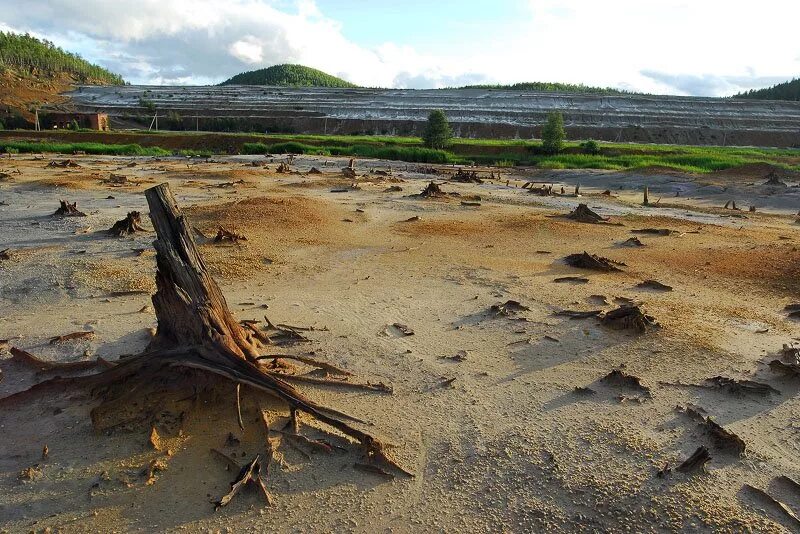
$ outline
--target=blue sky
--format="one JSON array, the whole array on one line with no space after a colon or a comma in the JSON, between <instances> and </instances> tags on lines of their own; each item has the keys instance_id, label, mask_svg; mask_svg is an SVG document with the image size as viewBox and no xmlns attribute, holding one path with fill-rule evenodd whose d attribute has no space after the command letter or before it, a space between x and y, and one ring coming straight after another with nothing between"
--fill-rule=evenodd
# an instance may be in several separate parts
<instances>
[{"instance_id":1,"label":"blue sky","mask_svg":"<svg viewBox=\"0 0 800 534\"><path fill-rule=\"evenodd\" d=\"M28 32L45 38L117 72L133 83L170 84L207 84L219 82L236 73L286 62L306 64L365 86L428 88L478 83L510 83L524 81L555 81L614 87L656 93L719 96L784 81L800 75L800 40L796 39L800 2L777 0L746 1L740 0L573 0L425 1L419 0L358 2L354 0L24 0L0 0L0 29Z\"/></svg>"}]
</instances>

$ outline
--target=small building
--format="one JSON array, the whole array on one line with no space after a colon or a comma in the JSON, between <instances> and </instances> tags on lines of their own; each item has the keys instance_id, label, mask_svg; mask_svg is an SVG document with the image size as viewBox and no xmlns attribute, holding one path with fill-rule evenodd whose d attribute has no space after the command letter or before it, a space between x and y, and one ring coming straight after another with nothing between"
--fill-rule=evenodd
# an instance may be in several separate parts
<instances>
[{"instance_id":1,"label":"small building","mask_svg":"<svg viewBox=\"0 0 800 534\"><path fill-rule=\"evenodd\" d=\"M76 122L79 128L83 128L101 131L110 131L108 114L102 113L79 113L57 112L47 112L40 114L40 121L42 129L67 129L72 128Z\"/></svg>"}]
</instances>

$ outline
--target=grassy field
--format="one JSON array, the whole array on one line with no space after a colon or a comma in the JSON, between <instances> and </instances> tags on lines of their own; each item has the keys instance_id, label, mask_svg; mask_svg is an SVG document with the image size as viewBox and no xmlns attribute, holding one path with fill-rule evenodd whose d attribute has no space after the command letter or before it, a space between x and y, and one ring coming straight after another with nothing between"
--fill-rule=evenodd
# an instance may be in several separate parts
<instances>
[{"instance_id":1,"label":"grassy field","mask_svg":"<svg viewBox=\"0 0 800 534\"><path fill-rule=\"evenodd\" d=\"M282 154L286 153L385 159L410 162L449 164L482 164L507 166L531 166L550 169L585 169L630 170L659 167L694 173L706 173L750 164L765 163L800 172L800 149L779 149L740 147L722 147L612 143L598 142L599 153L587 155L579 142L568 142L561 154L549 155L541 153L540 142L532 140L454 139L448 150L433 150L423 147L419 138L409 137L300 135L276 134L266 135L190 132L152 132L82 133L61 132L36 140L8 137L0 138L0 151L65 153L82 152L93 154L162 156L171 154L205 156L223 153L258 154ZM99 142L77 142L88 138ZM18 137L25 137L25 132L20 132Z\"/></svg>"}]
</instances>

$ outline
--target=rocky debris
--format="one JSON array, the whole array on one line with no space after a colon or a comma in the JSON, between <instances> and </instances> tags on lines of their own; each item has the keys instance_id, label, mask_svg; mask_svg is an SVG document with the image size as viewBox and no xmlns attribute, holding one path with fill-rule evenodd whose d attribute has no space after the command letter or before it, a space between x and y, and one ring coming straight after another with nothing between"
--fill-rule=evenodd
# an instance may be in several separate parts
<instances>
[{"instance_id":1,"label":"rocky debris","mask_svg":"<svg viewBox=\"0 0 800 534\"><path fill-rule=\"evenodd\" d=\"M584 251L583 253L578 253L569 255L564 260L567 264L573 267L600 271L609 272L622 271L618 266L625 266L624 263L618 262L599 256L590 254Z\"/></svg>"},{"instance_id":2,"label":"rocky debris","mask_svg":"<svg viewBox=\"0 0 800 534\"><path fill-rule=\"evenodd\" d=\"M616 309L608 312L600 319L601 324L610 328L617 330L634 330L640 333L646 332L649 328L659 326L653 317L644 313L638 305L623 305Z\"/></svg>"},{"instance_id":3,"label":"rocky debris","mask_svg":"<svg viewBox=\"0 0 800 534\"><path fill-rule=\"evenodd\" d=\"M117 221L108 231L112 236L122 237L130 235L136 232L145 231L145 230L141 225L141 213L137 211L130 211L124 219Z\"/></svg>"},{"instance_id":4,"label":"rocky debris","mask_svg":"<svg viewBox=\"0 0 800 534\"><path fill-rule=\"evenodd\" d=\"M642 229L637 229L631 230L632 233L641 234L651 235L666 236L671 235L675 231L669 229L649 228L644 228Z\"/></svg>"},{"instance_id":5,"label":"rocky debris","mask_svg":"<svg viewBox=\"0 0 800 534\"><path fill-rule=\"evenodd\" d=\"M642 247L647 246L637 237L632 237L620 243L620 246L629 247Z\"/></svg>"},{"instance_id":6,"label":"rocky debris","mask_svg":"<svg viewBox=\"0 0 800 534\"><path fill-rule=\"evenodd\" d=\"M220 243L224 242L237 243L240 241L247 241L247 237L243 235L232 232L220 226L214 240L215 243Z\"/></svg>"},{"instance_id":7,"label":"rocky debris","mask_svg":"<svg viewBox=\"0 0 800 534\"><path fill-rule=\"evenodd\" d=\"M705 472L705 464L712 459L706 446L701 446L696 449L694 453L677 468L678 471L688 473L699 471Z\"/></svg>"},{"instance_id":8,"label":"rocky debris","mask_svg":"<svg viewBox=\"0 0 800 534\"><path fill-rule=\"evenodd\" d=\"M477 171L466 171L460 167L450 180L462 183L472 183L481 184L484 182L477 175Z\"/></svg>"},{"instance_id":9,"label":"rocky debris","mask_svg":"<svg viewBox=\"0 0 800 534\"><path fill-rule=\"evenodd\" d=\"M516 315L516 314L524 311L528 311L531 309L514 300L509 300L505 302L506 303L491 305L489 312L496 316L504 316L508 317Z\"/></svg>"},{"instance_id":10,"label":"rocky debris","mask_svg":"<svg viewBox=\"0 0 800 534\"><path fill-rule=\"evenodd\" d=\"M650 289L659 291L670 292L673 290L672 286L667 285L662 283L655 280L646 280L639 283L636 287L643 289Z\"/></svg>"},{"instance_id":11,"label":"rocky debris","mask_svg":"<svg viewBox=\"0 0 800 534\"><path fill-rule=\"evenodd\" d=\"M767 181L762 185L768 186L785 188L789 186L785 182L781 181L778 175L775 171L771 171L767 177Z\"/></svg>"},{"instance_id":12,"label":"rocky debris","mask_svg":"<svg viewBox=\"0 0 800 534\"><path fill-rule=\"evenodd\" d=\"M712 388L721 390L731 394L754 394L766 396L772 393L779 393L779 391L767 384L749 380L742 380L719 376L715 376L705 380L706 386Z\"/></svg>"},{"instance_id":13,"label":"rocky debris","mask_svg":"<svg viewBox=\"0 0 800 534\"><path fill-rule=\"evenodd\" d=\"M53 160L48 163L47 167L56 168L77 168L81 167L77 162L71 159L68 159L60 161Z\"/></svg>"},{"instance_id":14,"label":"rocky debris","mask_svg":"<svg viewBox=\"0 0 800 534\"><path fill-rule=\"evenodd\" d=\"M423 190L422 192L418 194L419 197L428 198L438 198L446 196L446 193L441 189L439 185L431 181Z\"/></svg>"},{"instance_id":15,"label":"rocky debris","mask_svg":"<svg viewBox=\"0 0 800 534\"><path fill-rule=\"evenodd\" d=\"M609 222L609 219L601 216L589 208L587 204L580 203L570 214L566 215L566 218L580 222L596 224Z\"/></svg>"},{"instance_id":16,"label":"rocky debris","mask_svg":"<svg viewBox=\"0 0 800 534\"><path fill-rule=\"evenodd\" d=\"M86 214L78 210L77 211L76 203L71 203L64 200L60 200L60 207L54 212L53 216L64 217L85 217Z\"/></svg>"}]
</instances>

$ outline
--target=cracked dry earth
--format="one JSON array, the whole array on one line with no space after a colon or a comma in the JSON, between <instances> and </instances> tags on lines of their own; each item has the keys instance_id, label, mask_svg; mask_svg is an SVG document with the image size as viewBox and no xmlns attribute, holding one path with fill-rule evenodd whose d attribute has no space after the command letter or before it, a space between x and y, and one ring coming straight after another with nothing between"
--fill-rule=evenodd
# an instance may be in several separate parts
<instances>
[{"instance_id":1,"label":"cracked dry earth","mask_svg":"<svg viewBox=\"0 0 800 534\"><path fill-rule=\"evenodd\" d=\"M342 444L331 454L303 450L276 433L268 485L275 504L266 506L257 491L247 489L216 513L211 503L227 492L234 475L209 450L216 447L243 464L264 448L254 397L242 390L243 432L228 397L202 396L175 421L166 407L157 450L148 441L149 423L96 432L89 417L93 398L73 392L34 398L0 411L0 531L309 531L398 532L412 531L595 532L717 531L792 532L799 523L753 486L800 515L800 491L785 478L800 480L798 421L800 378L778 374L765 365L800 337L800 323L790 318L786 306L800 301L800 228L786 211L739 213L710 207L700 196L670 206L642 208L633 189L606 196L603 175L581 176L583 197L540 197L520 187L532 177L511 172L477 185L445 181L452 168L425 176L417 166L383 161L356 162L357 179L343 178L344 159L296 157L289 173L275 173L279 161L230 156L216 161L74 156L79 167L46 167L52 156L0 158L0 170L11 176L0 184L0 248L11 251L0 263L1 397L17 392L44 378L14 361L6 351L11 345L53 361L77 361L100 356L112 360L144 350L156 321L149 302L155 268L152 231L119 238L105 231L131 211L142 211L142 226L151 231L143 190L167 181L196 231L199 249L237 317L308 327L307 342L275 350L313 356L353 372L359 380L392 384L392 394L299 384L310 397L369 422L369 432L394 445L390 454L416 476L391 478L353 467L360 459L346 441L314 422L301 420L301 432ZM606 312L634 302L659 323L643 331L609 329L594 317L578 319L556 314L564 310ZM713 438L684 408L692 406L746 443L741 455ZM585 251L625 264L616 272L593 272L565 265L564 256ZM705 387L712 376L758 381L777 390L764 395ZM583 202L612 224L585 224L563 216ZM712 457L703 470L683 472L676 468L702 445ZM52 218L61 198L75 203L87 217ZM266 409L276 429L288 418L287 409L276 401ZM639 378L642 387L602 378L615 369ZM431 199L415 197L434 178L446 195ZM215 243L213 237L221 226L247 240ZM93 335L51 344L51 337L89 330ZM511 300L521 303L497 314L491 307ZM104 183L111 173L128 177L127 184ZM631 232L648 228L669 229L668 235ZM651 290L650 279L672 287ZM621 245L634 236L645 246ZM306 174L313 165L323 174Z\"/></svg>"}]
</instances>

